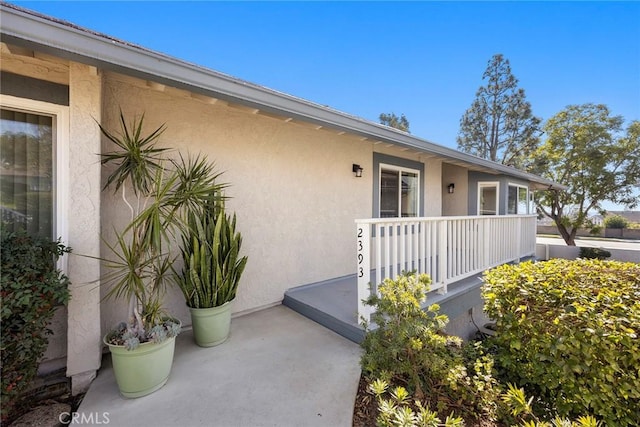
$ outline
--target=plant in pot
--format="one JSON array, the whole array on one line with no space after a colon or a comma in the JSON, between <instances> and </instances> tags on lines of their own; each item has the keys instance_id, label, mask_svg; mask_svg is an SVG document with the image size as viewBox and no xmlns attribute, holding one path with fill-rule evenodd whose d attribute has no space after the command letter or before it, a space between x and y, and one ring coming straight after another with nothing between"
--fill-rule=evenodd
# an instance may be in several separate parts
<instances>
[{"instance_id":1,"label":"plant in pot","mask_svg":"<svg viewBox=\"0 0 640 427\"><path fill-rule=\"evenodd\" d=\"M239 255L242 243L241 233L236 231L236 216L231 217L225 212L224 200L211 203L203 208L190 211L187 216L188 227L187 232L182 235L181 251L183 263L182 273L175 272L176 282L182 291L190 310L195 341L199 346L208 347L220 344L228 339L230 328L232 303L235 298L239 282L247 261L247 257Z\"/></svg>"},{"instance_id":2,"label":"plant in pot","mask_svg":"<svg viewBox=\"0 0 640 427\"><path fill-rule=\"evenodd\" d=\"M112 165L113 169L107 178L104 190L113 189L116 194L120 192L122 201L130 213L130 222L119 230L114 228L115 244L106 243L113 256L105 263L109 272L104 280L112 286L106 297L123 301L128 307L128 318L105 336L104 341L111 351L113 368L121 394L126 397L140 397L154 392L167 382L171 369L176 336L181 328L180 322L167 314L162 307L165 288L173 280L172 265L176 257L169 249L170 243L179 235L186 231L185 213L216 201L224 187L216 182L217 175L205 156L171 159L167 157L168 149L157 147L158 139L165 130L164 124L145 136L143 132L144 116L128 125L120 111L120 133L112 133L99 124L102 134L115 145L116 149L101 155L102 165Z\"/></svg>"}]
</instances>

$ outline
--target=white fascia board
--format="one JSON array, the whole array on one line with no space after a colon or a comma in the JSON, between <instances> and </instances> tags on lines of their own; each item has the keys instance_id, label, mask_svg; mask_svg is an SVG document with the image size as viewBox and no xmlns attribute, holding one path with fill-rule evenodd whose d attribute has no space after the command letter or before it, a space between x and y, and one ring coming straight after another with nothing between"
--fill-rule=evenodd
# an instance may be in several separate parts
<instances>
[{"instance_id":1,"label":"white fascia board","mask_svg":"<svg viewBox=\"0 0 640 427\"><path fill-rule=\"evenodd\" d=\"M339 129L343 131L400 146L486 168L502 174L518 177L550 188L565 189L562 185L529 173L436 144L409 134L286 94L257 85L156 52L78 27L71 24L3 3L0 7L2 41L35 49L71 60L141 78L173 86L209 96L250 106L264 111Z\"/></svg>"}]
</instances>

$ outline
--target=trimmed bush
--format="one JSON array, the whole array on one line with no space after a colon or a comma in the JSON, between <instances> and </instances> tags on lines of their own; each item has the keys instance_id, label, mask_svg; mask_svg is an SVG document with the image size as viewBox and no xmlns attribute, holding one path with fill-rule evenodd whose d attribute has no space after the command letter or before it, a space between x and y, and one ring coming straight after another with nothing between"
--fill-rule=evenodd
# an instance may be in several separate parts
<instances>
[{"instance_id":1,"label":"trimmed bush","mask_svg":"<svg viewBox=\"0 0 640 427\"><path fill-rule=\"evenodd\" d=\"M485 300L485 310L496 322L497 334L492 340L496 348L495 361L505 380L524 388L528 395L538 396L546 410L557 411L560 416L575 416L587 412L602 420L606 425L635 426L640 418L640 299L640 264L581 259L573 261L555 259L547 262L500 266L486 273L482 293Z\"/></svg>"},{"instance_id":2,"label":"trimmed bush","mask_svg":"<svg viewBox=\"0 0 640 427\"><path fill-rule=\"evenodd\" d=\"M579 257L586 259L598 259L603 260L607 258L611 257L611 252L600 248L584 247L580 247Z\"/></svg>"},{"instance_id":3,"label":"trimmed bush","mask_svg":"<svg viewBox=\"0 0 640 427\"><path fill-rule=\"evenodd\" d=\"M626 218L619 215L613 215L607 216L604 220L604 224L606 228L619 229L624 229L629 227L629 222Z\"/></svg>"},{"instance_id":4,"label":"trimmed bush","mask_svg":"<svg viewBox=\"0 0 640 427\"><path fill-rule=\"evenodd\" d=\"M8 232L2 226L1 235L1 258L0 293L2 300L1 314L2 404L2 419L3 423L10 418L20 396L37 373L39 362L47 348L48 340L46 335L51 333L48 326L58 306L67 302L69 298L68 278L55 268L57 258L71 250L60 243L28 235L24 231Z\"/></svg>"}]
</instances>

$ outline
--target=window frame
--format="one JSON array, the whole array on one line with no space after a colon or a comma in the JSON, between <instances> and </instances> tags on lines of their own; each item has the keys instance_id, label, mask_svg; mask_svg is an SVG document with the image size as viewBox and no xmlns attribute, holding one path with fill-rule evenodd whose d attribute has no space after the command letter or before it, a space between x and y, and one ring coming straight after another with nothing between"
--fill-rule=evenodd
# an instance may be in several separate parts
<instances>
[{"instance_id":1,"label":"window frame","mask_svg":"<svg viewBox=\"0 0 640 427\"><path fill-rule=\"evenodd\" d=\"M68 245L68 225L67 221L69 178L69 106L62 105L8 95L0 95L0 108L27 113L52 117L52 134L55 139L53 143L54 147L52 155L53 180L52 185L52 208L53 216L52 223L54 228L52 240L60 239ZM57 263L59 268L66 270L66 256L62 256Z\"/></svg>"},{"instance_id":2,"label":"window frame","mask_svg":"<svg viewBox=\"0 0 640 427\"><path fill-rule=\"evenodd\" d=\"M378 192L378 196L377 217L382 218L381 214L382 176L382 169L398 172L399 176L398 184L399 182L398 203L398 216L394 217L384 217L387 218L405 218L402 214L402 173L404 172L414 174L416 175L417 190L416 191L416 215L408 218L420 217L421 207L421 199L420 194L421 190L421 171L413 168L380 162L378 166L378 180L377 184Z\"/></svg>"},{"instance_id":3,"label":"window frame","mask_svg":"<svg viewBox=\"0 0 640 427\"><path fill-rule=\"evenodd\" d=\"M479 181L477 185L478 185L477 190L477 216L494 216L500 215L500 181ZM482 214L481 205L481 200L482 188L486 188L485 187L489 188L490 187L495 187L496 193L495 214Z\"/></svg>"},{"instance_id":4,"label":"window frame","mask_svg":"<svg viewBox=\"0 0 640 427\"><path fill-rule=\"evenodd\" d=\"M516 213L511 215L526 215L530 214L529 210L531 209L531 192L528 186L526 185L512 182L508 182L507 187L507 214L509 214L509 187L514 187L517 189L516 194ZM519 197L520 189L526 189L526 198L525 202L526 206L526 212L519 212L518 210L520 200Z\"/></svg>"}]
</instances>

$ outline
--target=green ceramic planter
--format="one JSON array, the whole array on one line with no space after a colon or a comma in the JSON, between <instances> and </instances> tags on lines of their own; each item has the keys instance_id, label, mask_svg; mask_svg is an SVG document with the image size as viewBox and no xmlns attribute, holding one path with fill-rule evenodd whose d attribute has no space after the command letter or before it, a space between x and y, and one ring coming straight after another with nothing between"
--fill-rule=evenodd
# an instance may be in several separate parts
<instances>
[{"instance_id":1,"label":"green ceramic planter","mask_svg":"<svg viewBox=\"0 0 640 427\"><path fill-rule=\"evenodd\" d=\"M194 337L197 345L203 347L210 347L218 345L224 342L228 337L230 332L231 312L231 307L233 300L218 307L206 308L190 308L191 317Z\"/></svg>"},{"instance_id":2,"label":"green ceramic planter","mask_svg":"<svg viewBox=\"0 0 640 427\"><path fill-rule=\"evenodd\" d=\"M168 380L172 365L175 346L175 337L171 337L158 344L150 342L144 343L134 350L130 351L121 346L113 345L106 342L111 352L113 369L120 392L125 398L136 398L150 394L162 387Z\"/></svg>"}]
</instances>

